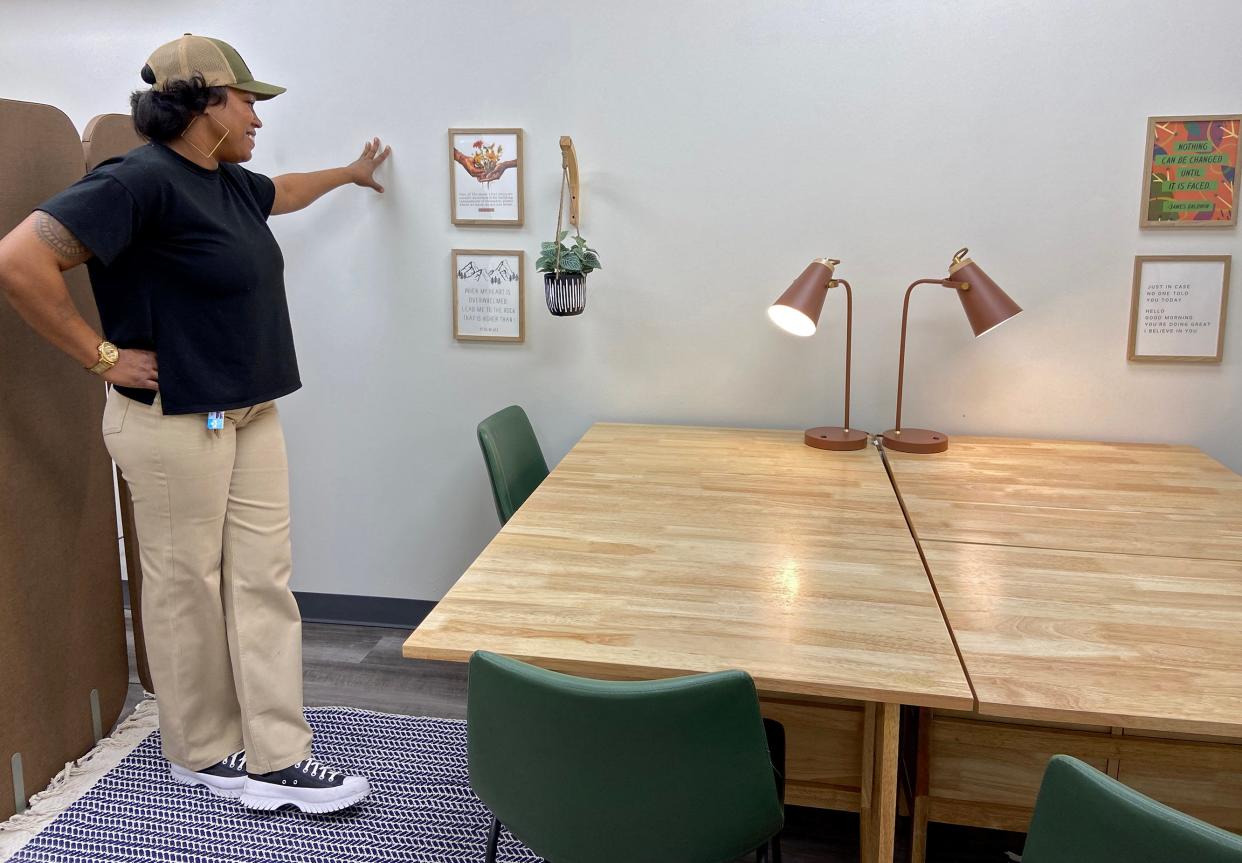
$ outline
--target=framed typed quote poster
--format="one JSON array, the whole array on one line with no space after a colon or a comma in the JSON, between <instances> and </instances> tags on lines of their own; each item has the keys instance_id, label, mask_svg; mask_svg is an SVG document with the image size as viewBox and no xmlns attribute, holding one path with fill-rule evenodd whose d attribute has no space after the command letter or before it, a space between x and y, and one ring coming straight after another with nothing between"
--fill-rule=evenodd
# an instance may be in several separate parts
<instances>
[{"instance_id":1,"label":"framed typed quote poster","mask_svg":"<svg viewBox=\"0 0 1242 863\"><path fill-rule=\"evenodd\" d=\"M521 226L524 219L522 129L450 129L449 134L451 183L451 217L453 225L476 226Z\"/></svg>"},{"instance_id":2,"label":"framed typed quote poster","mask_svg":"<svg viewBox=\"0 0 1242 863\"><path fill-rule=\"evenodd\" d=\"M1185 228L1233 226L1237 223L1236 200L1236 179L1239 160L1239 131L1242 115L1154 117L1148 119L1141 227L1181 227Z\"/></svg>"},{"instance_id":3,"label":"framed typed quote poster","mask_svg":"<svg viewBox=\"0 0 1242 863\"><path fill-rule=\"evenodd\" d=\"M1128 359L1134 361L1196 362L1208 363L1220 362L1222 358L1230 272L1231 256L1137 256L1135 262L1130 322Z\"/></svg>"},{"instance_id":4,"label":"framed typed quote poster","mask_svg":"<svg viewBox=\"0 0 1242 863\"><path fill-rule=\"evenodd\" d=\"M460 341L524 342L524 255L523 251L487 250L453 250L452 255L454 338Z\"/></svg>"}]
</instances>

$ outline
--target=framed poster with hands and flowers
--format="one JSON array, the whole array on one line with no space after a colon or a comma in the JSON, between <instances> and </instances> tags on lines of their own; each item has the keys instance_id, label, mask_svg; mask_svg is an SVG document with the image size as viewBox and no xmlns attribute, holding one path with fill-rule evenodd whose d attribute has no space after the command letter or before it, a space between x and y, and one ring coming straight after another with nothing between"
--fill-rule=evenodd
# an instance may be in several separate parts
<instances>
[{"instance_id":1,"label":"framed poster with hands and flowers","mask_svg":"<svg viewBox=\"0 0 1242 863\"><path fill-rule=\"evenodd\" d=\"M521 226L524 220L522 130L515 128L449 129L451 214L452 224L462 226Z\"/></svg>"}]
</instances>

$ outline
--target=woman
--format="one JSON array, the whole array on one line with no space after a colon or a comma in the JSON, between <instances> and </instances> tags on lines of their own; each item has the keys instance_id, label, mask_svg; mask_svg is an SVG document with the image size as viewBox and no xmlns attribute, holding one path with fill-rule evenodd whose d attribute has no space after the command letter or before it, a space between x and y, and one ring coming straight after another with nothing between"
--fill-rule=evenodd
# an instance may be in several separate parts
<instances>
[{"instance_id":1,"label":"woman","mask_svg":"<svg viewBox=\"0 0 1242 863\"><path fill-rule=\"evenodd\" d=\"M144 576L143 615L150 667L160 706L162 746L174 779L264 810L292 803L305 811L333 812L360 801L370 790L366 777L345 775L311 758L311 731L303 717L300 615L288 585L291 568L287 465L283 435L274 400L301 387L283 283L283 259L266 217L302 209L333 188L351 183L383 192L373 173L391 152L375 138L348 167L269 178L245 169L261 126L254 103L285 91L255 80L237 52L222 41L187 35L156 50L141 73L151 89L132 94L134 125L151 142L101 166L45 203L0 242L0 282L9 301L36 331L111 385L103 417L104 441L131 488ZM106 338L95 333L73 306L61 272L86 262Z\"/></svg>"}]
</instances>

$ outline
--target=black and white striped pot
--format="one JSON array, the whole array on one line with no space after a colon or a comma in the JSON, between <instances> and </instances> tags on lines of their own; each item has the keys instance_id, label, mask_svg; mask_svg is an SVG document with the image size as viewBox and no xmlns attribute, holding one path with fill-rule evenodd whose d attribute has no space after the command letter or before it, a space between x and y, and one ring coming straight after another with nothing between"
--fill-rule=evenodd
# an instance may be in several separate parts
<instances>
[{"instance_id":1,"label":"black and white striped pot","mask_svg":"<svg viewBox=\"0 0 1242 863\"><path fill-rule=\"evenodd\" d=\"M586 298L585 289L585 276L581 274L555 273L545 273L545 295L549 311L555 316L568 316L579 315L584 311Z\"/></svg>"}]
</instances>

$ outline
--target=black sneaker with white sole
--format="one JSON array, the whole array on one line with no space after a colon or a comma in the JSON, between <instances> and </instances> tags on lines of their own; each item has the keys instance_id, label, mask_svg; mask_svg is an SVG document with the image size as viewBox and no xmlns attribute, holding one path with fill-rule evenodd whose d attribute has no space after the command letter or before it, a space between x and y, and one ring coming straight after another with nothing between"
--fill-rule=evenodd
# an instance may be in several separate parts
<instances>
[{"instance_id":1,"label":"black sneaker with white sole","mask_svg":"<svg viewBox=\"0 0 1242 863\"><path fill-rule=\"evenodd\" d=\"M193 771L170 762L170 773L176 782L189 786L204 786L213 794L226 798L235 799L241 796L247 778L245 750L233 753L219 762L200 771Z\"/></svg>"},{"instance_id":2,"label":"black sneaker with white sole","mask_svg":"<svg viewBox=\"0 0 1242 863\"><path fill-rule=\"evenodd\" d=\"M365 798L369 792L369 781L363 776L348 776L313 759L298 762L282 770L263 774L247 774L240 800L247 808L259 810L274 810L286 805L293 805L305 813L326 813L335 812L353 805Z\"/></svg>"}]
</instances>

